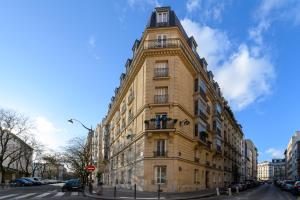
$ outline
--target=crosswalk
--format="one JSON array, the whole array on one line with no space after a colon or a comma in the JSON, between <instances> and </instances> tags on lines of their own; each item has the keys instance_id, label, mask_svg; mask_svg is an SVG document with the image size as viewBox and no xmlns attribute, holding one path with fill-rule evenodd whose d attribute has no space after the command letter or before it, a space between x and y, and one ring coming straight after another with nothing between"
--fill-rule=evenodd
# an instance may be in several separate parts
<instances>
[{"instance_id":1,"label":"crosswalk","mask_svg":"<svg viewBox=\"0 0 300 200\"><path fill-rule=\"evenodd\" d=\"M46 191L48 192L40 193L25 193L7 194L0 194L0 200L14 200L35 199L52 198L62 197L73 196L82 196L84 195L80 192L60 192Z\"/></svg>"}]
</instances>

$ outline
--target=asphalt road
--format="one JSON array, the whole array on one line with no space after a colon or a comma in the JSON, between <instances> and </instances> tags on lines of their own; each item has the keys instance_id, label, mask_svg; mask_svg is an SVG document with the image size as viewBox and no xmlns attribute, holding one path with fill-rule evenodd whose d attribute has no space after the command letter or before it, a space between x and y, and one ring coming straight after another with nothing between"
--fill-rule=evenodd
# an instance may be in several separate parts
<instances>
[{"instance_id":1,"label":"asphalt road","mask_svg":"<svg viewBox=\"0 0 300 200\"><path fill-rule=\"evenodd\" d=\"M33 186L27 187L20 187L4 189L0 189L0 200L16 200L21 199L19 200L32 199L70 199L86 200L91 198L89 198L84 196L83 193L79 192L61 192L61 190L62 184L54 184L52 185Z\"/></svg>"},{"instance_id":2,"label":"asphalt road","mask_svg":"<svg viewBox=\"0 0 300 200\"><path fill-rule=\"evenodd\" d=\"M234 195L230 197L228 196L223 196L207 198L210 200L257 200L300 200L300 198L298 198L289 192L283 191L272 184L265 184L255 188L251 189Z\"/></svg>"}]
</instances>

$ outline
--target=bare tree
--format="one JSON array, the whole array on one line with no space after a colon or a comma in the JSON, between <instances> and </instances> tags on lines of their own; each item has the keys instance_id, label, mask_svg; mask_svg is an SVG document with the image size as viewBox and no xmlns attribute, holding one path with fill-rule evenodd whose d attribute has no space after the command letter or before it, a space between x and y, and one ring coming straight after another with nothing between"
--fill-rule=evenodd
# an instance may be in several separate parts
<instances>
[{"instance_id":1,"label":"bare tree","mask_svg":"<svg viewBox=\"0 0 300 200\"><path fill-rule=\"evenodd\" d=\"M44 147L44 146L37 141L32 135L25 135L27 136L23 137L23 141L31 147L32 149L27 148L23 148L20 154L18 162L20 167L26 177L27 176L34 175L34 174L37 169L39 165L36 165L36 163L40 163L43 157Z\"/></svg>"},{"instance_id":2,"label":"bare tree","mask_svg":"<svg viewBox=\"0 0 300 200\"><path fill-rule=\"evenodd\" d=\"M86 145L86 142L84 138L75 138L69 141L69 145L65 148L65 151L63 155L64 161L69 169L73 171L76 176L80 178L83 183L86 184L89 173L85 170L85 167L90 164L90 157L91 159L90 149L89 145Z\"/></svg>"},{"instance_id":3,"label":"bare tree","mask_svg":"<svg viewBox=\"0 0 300 200\"><path fill-rule=\"evenodd\" d=\"M16 145L16 140L20 140L24 137L29 134L29 131L32 127L28 119L22 115L13 111L9 110L0 109L0 179L0 183L4 183L4 176L7 171L13 163L17 162L22 154L22 145Z\"/></svg>"}]
</instances>

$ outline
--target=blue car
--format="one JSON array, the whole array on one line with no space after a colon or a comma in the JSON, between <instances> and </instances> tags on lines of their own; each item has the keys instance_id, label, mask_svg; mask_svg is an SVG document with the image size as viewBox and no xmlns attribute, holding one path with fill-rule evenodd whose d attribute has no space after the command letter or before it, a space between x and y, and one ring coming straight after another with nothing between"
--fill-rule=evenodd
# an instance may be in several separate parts
<instances>
[{"instance_id":1,"label":"blue car","mask_svg":"<svg viewBox=\"0 0 300 200\"><path fill-rule=\"evenodd\" d=\"M17 186L15 187L22 186L32 186L33 184L33 183L28 181L24 179L16 179L9 184L12 186Z\"/></svg>"},{"instance_id":2,"label":"blue car","mask_svg":"<svg viewBox=\"0 0 300 200\"><path fill-rule=\"evenodd\" d=\"M41 185L41 182L33 180L33 179L25 177L21 178L29 182L30 182L34 185Z\"/></svg>"}]
</instances>

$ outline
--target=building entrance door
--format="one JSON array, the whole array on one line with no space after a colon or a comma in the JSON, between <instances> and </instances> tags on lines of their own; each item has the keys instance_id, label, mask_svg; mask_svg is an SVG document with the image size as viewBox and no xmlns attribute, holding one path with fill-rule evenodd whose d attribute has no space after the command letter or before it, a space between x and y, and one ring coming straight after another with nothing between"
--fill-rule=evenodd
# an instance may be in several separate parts
<instances>
[{"instance_id":1,"label":"building entrance door","mask_svg":"<svg viewBox=\"0 0 300 200\"><path fill-rule=\"evenodd\" d=\"M209 188L209 171L206 171L205 174L205 187L208 188Z\"/></svg>"}]
</instances>

